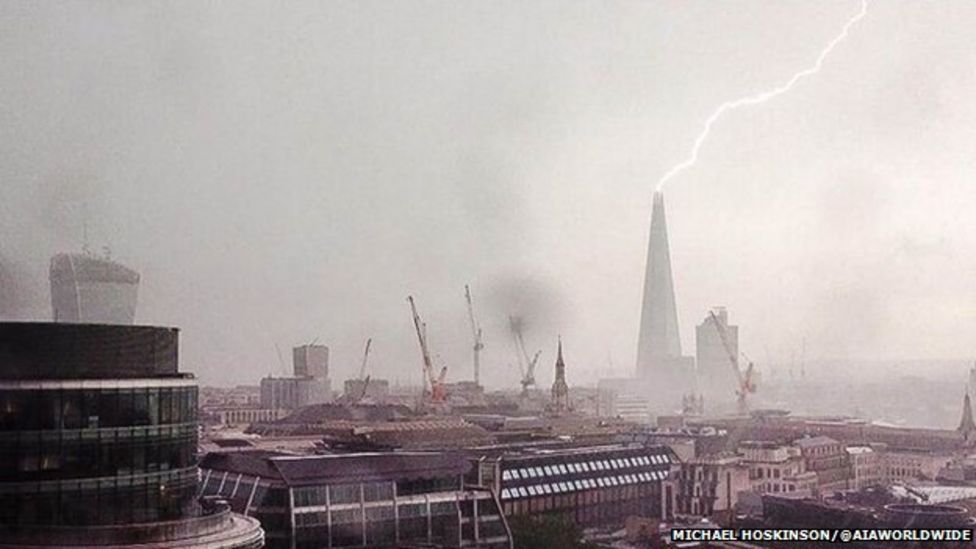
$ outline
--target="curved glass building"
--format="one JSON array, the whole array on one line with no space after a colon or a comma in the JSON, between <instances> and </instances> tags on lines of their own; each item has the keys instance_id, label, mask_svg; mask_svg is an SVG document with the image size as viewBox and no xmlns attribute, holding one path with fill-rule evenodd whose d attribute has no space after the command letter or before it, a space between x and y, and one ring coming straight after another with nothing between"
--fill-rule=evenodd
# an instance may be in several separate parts
<instances>
[{"instance_id":1,"label":"curved glass building","mask_svg":"<svg viewBox=\"0 0 976 549\"><path fill-rule=\"evenodd\" d=\"M51 529L66 532L78 527L106 528L183 520L203 514L195 501L198 486L197 449L197 384L191 375L178 373L178 329L161 327L44 323L0 323L0 531Z\"/></svg>"}]
</instances>

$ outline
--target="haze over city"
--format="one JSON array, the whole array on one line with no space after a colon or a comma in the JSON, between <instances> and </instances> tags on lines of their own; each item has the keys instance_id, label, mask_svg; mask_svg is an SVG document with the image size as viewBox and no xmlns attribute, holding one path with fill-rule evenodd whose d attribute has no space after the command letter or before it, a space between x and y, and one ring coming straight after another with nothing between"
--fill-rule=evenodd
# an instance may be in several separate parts
<instances>
[{"instance_id":1,"label":"haze over city","mask_svg":"<svg viewBox=\"0 0 976 549\"><path fill-rule=\"evenodd\" d=\"M432 347L453 378L470 378L470 338L463 289L469 283L485 333L482 376L489 385L509 384L516 375L507 315L524 316L530 347L543 349L541 385L551 380L557 334L563 335L569 376L575 384L633 372L652 195L656 181L686 154L715 106L780 84L812 62L860 3L840 2L521 3L500 11L482 3L295 2L287 12L255 1L229 4L8 4L0 21L0 259L5 272L0 317L50 320L47 271L52 254L80 249L85 239L142 273L137 323L180 326L183 367L208 384L250 383L269 372L285 373L274 351L318 339L331 347L336 378L354 373L366 337L374 338L373 370L391 379L420 383L420 358L405 296L413 294L428 324ZM803 350L809 363L831 359L871 361L865 376L889 374L894 361L915 360L921 374L939 360L970 361L976 320L976 195L973 191L976 54L970 46L976 6L970 3L872 2L867 14L817 73L768 103L732 112L715 125L696 165L667 184L668 226L682 344L693 349L694 329L712 305L725 305L740 330L740 346L762 367L792 361Z\"/></svg>"}]
</instances>

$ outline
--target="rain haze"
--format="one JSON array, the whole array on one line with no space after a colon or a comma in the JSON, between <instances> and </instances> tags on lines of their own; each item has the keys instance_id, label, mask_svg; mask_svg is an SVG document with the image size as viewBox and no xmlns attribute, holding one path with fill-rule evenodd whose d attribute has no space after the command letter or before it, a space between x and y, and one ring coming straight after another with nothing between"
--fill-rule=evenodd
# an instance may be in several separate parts
<instances>
[{"instance_id":1,"label":"rain haze","mask_svg":"<svg viewBox=\"0 0 976 549\"><path fill-rule=\"evenodd\" d=\"M331 347L334 378L355 375L365 339L373 337L372 370L392 380L420 384L421 363L406 297L415 296L438 362L449 365L449 380L471 377L471 341L463 289L469 283L485 337L482 374L487 386L513 385L517 375L507 317L524 317L529 347L543 349L540 384L551 382L557 335L562 335L570 383L594 383L599 377L631 375L634 370L652 195L660 177L686 156L708 117L719 104L775 87L808 66L861 6L849 0L824 2L290 2L286 11L271 2L5 2L0 5L0 317L50 320L47 271L52 254L79 250L85 240L142 273L136 322L181 327L181 366L208 384L256 383L261 375L286 373L274 351L318 339ZM694 349L694 328L714 305L725 305L740 330L741 346L763 367L788 361L803 349L807 361L857 360L873 366L854 375L883 375L909 360L922 372L941 361L969 362L976 330L976 96L975 3L954 2L874 2L815 74L765 104L731 111L715 124L694 165L669 181L664 190L682 346Z\"/></svg>"}]
</instances>

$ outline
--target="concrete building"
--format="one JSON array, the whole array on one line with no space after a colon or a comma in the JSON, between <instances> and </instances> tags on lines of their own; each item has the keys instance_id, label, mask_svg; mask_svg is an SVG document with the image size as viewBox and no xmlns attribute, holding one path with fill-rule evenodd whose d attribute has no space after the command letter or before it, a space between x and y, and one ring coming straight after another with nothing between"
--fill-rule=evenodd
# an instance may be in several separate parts
<instances>
[{"instance_id":1,"label":"concrete building","mask_svg":"<svg viewBox=\"0 0 976 549\"><path fill-rule=\"evenodd\" d=\"M806 469L806 464L798 448L767 441L745 441L739 445L738 452L749 471L749 476L753 491L761 494L782 493L794 496L813 496L817 489L817 474Z\"/></svg>"},{"instance_id":2,"label":"concrete building","mask_svg":"<svg viewBox=\"0 0 976 549\"><path fill-rule=\"evenodd\" d=\"M738 386L738 380L730 360L730 355L737 360L739 356L738 333L738 326L730 325L728 321L728 313L724 307L716 307L696 328L696 369L698 388L705 401L705 407L712 413L720 411L727 412L734 411ZM728 351L722 339L723 332L729 347Z\"/></svg>"},{"instance_id":3,"label":"concrete building","mask_svg":"<svg viewBox=\"0 0 976 549\"><path fill-rule=\"evenodd\" d=\"M650 403L651 391L645 387L645 380L629 378L606 378L598 380L599 407L599 416L616 417L642 424L649 424L652 420L652 413Z\"/></svg>"},{"instance_id":4,"label":"concrete building","mask_svg":"<svg viewBox=\"0 0 976 549\"><path fill-rule=\"evenodd\" d=\"M532 515L564 515L582 526L623 525L628 516L671 518L674 513L674 492L670 477L678 472L679 465L675 456L667 447L635 444L615 444L611 445L537 448L530 445L474 448L466 452L476 467L468 478L468 484L488 487L499 494L505 516Z\"/></svg>"},{"instance_id":5,"label":"concrete building","mask_svg":"<svg viewBox=\"0 0 976 549\"><path fill-rule=\"evenodd\" d=\"M952 462L954 454L950 452L925 450L895 449L887 449L882 452L881 461L884 482L890 482L928 480L933 480L937 478L939 471Z\"/></svg>"},{"instance_id":6,"label":"concrete building","mask_svg":"<svg viewBox=\"0 0 976 549\"><path fill-rule=\"evenodd\" d=\"M318 379L329 379L329 349L326 345L308 344L293 348L293 369L295 377L310 377Z\"/></svg>"},{"instance_id":7,"label":"concrete building","mask_svg":"<svg viewBox=\"0 0 976 549\"><path fill-rule=\"evenodd\" d=\"M848 488L854 490L861 490L870 486L878 485L882 482L884 477L883 470L883 463L881 455L869 446L851 446L846 448L851 469L850 480Z\"/></svg>"},{"instance_id":8,"label":"concrete building","mask_svg":"<svg viewBox=\"0 0 976 549\"><path fill-rule=\"evenodd\" d=\"M493 494L483 487L468 485L463 480L473 466L460 454L433 452L362 453L296 456L272 452L253 451L208 454L202 459L203 494L226 498L237 513L258 518L267 531L267 548L307 549L329 547L464 547L511 548L511 533Z\"/></svg>"},{"instance_id":9,"label":"concrete building","mask_svg":"<svg viewBox=\"0 0 976 549\"><path fill-rule=\"evenodd\" d=\"M655 394L662 397L663 402L655 402L651 405L671 407L670 401L679 402L682 395L692 391L694 387L694 369L693 358L682 356L675 295L672 273L663 195L659 192L654 192L643 295L640 330L638 340L637 375L649 382L648 388L653 388Z\"/></svg>"},{"instance_id":10,"label":"concrete building","mask_svg":"<svg viewBox=\"0 0 976 549\"><path fill-rule=\"evenodd\" d=\"M678 482L676 502L678 513L711 517L721 521L727 521L735 507L740 493L748 491L752 488L748 466L742 462L742 458L734 455L714 455L691 459L681 464L681 470Z\"/></svg>"},{"instance_id":11,"label":"concrete building","mask_svg":"<svg viewBox=\"0 0 976 549\"><path fill-rule=\"evenodd\" d=\"M260 383L260 400L261 408L292 410L306 406L331 402L332 398L330 380L308 377L264 377Z\"/></svg>"},{"instance_id":12,"label":"concrete building","mask_svg":"<svg viewBox=\"0 0 976 549\"><path fill-rule=\"evenodd\" d=\"M109 259L84 253L80 254L58 254L52 258L49 273L53 319L56 323L133 324L140 278L138 273Z\"/></svg>"},{"instance_id":13,"label":"concrete building","mask_svg":"<svg viewBox=\"0 0 976 549\"><path fill-rule=\"evenodd\" d=\"M144 549L172 547L199 548L258 548L263 542L263 532L255 520L232 514L224 505L201 505L197 500L199 483L196 452L198 439L196 380L178 370L178 331L172 328L48 323L0 323L0 476L0 547L138 547Z\"/></svg>"}]
</instances>

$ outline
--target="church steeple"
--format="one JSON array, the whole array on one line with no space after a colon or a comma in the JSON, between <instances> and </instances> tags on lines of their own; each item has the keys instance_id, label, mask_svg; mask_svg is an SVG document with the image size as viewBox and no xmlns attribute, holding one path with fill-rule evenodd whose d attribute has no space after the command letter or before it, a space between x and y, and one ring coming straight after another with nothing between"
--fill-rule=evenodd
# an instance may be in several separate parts
<instances>
[{"instance_id":1,"label":"church steeple","mask_svg":"<svg viewBox=\"0 0 976 549\"><path fill-rule=\"evenodd\" d=\"M554 382L551 391L551 407L553 412L560 413L565 412L569 410L569 402L568 385L566 381L565 370L565 365L562 353L561 335L558 340L557 357L555 367L556 372Z\"/></svg>"}]
</instances>

